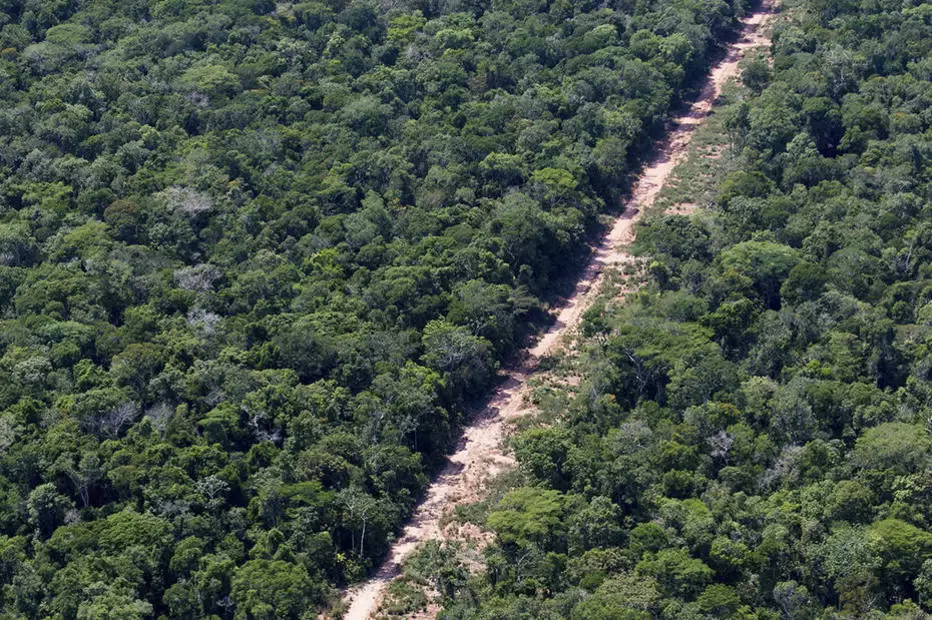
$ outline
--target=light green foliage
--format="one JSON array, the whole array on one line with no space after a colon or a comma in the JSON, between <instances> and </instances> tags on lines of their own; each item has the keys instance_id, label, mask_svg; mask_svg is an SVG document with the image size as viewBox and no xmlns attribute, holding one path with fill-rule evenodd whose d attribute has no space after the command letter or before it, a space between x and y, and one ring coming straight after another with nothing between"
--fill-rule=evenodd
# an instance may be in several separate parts
<instances>
[{"instance_id":1,"label":"light green foliage","mask_svg":"<svg viewBox=\"0 0 932 620\"><path fill-rule=\"evenodd\" d=\"M690 557L688 552L684 549L664 549L655 554L650 554L639 562L636 568L637 572L655 578L660 586L663 593L668 596L679 596L690 599L694 598L701 592L704 585L711 581L714 571L698 559Z\"/></svg>"},{"instance_id":2,"label":"light green foliage","mask_svg":"<svg viewBox=\"0 0 932 620\"><path fill-rule=\"evenodd\" d=\"M932 439L922 425L891 422L868 429L856 442L854 455L858 463L865 468L881 471L891 470L900 475L915 472L928 463L929 452L932 448Z\"/></svg>"},{"instance_id":3,"label":"light green foliage","mask_svg":"<svg viewBox=\"0 0 932 620\"><path fill-rule=\"evenodd\" d=\"M506 543L528 544L543 543L549 539L559 537L564 530L565 526L563 519L565 500L557 491L522 488L511 492L504 497L487 519L488 526Z\"/></svg>"}]
</instances>

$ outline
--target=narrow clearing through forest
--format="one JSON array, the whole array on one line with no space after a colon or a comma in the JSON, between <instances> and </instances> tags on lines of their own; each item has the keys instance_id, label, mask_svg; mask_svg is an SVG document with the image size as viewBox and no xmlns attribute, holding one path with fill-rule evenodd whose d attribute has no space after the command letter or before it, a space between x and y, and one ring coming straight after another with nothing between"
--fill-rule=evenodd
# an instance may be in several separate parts
<instances>
[{"instance_id":1,"label":"narrow clearing through forest","mask_svg":"<svg viewBox=\"0 0 932 620\"><path fill-rule=\"evenodd\" d=\"M738 75L738 64L746 50L769 44L769 35L764 27L772 11L772 0L765 0L759 9L742 20L742 30L737 41L730 45L726 56L712 69L700 94L685 114L674 119L667 137L636 182L630 199L588 264L571 295L562 306L554 324L535 346L527 350L520 365L504 372L505 380L490 397L485 407L464 430L456 449L441 473L433 482L377 573L361 585L346 592L343 601L349 606L344 616L347 620L366 620L374 614L388 584L400 573L403 562L422 542L443 537L441 518L457 503L478 500L485 481L514 465L514 460L502 444L506 425L527 410L528 380L536 371L538 362L558 349L564 337L576 331L585 312L598 296L608 272L634 260L627 248L634 239L634 226L642 212L650 207L672 171L686 156L695 129L708 115L726 82Z\"/></svg>"}]
</instances>

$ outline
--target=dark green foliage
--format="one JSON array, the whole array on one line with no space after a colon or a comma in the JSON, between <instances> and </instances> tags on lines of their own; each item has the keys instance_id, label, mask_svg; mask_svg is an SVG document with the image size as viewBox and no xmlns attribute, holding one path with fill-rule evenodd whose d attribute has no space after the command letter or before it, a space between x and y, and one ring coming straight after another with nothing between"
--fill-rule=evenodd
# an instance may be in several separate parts
<instances>
[{"instance_id":1,"label":"dark green foliage","mask_svg":"<svg viewBox=\"0 0 932 620\"><path fill-rule=\"evenodd\" d=\"M269 0L11 1L0 6L0 617L312 618L340 586L363 577L386 549L451 443L468 407L488 390L497 369L543 318L544 303L581 262L602 214L613 210L646 148L729 31L744 3L398 2L273 2ZM584 548L601 536L621 540L612 503L588 503L595 523L571 525L561 544ZM851 110L865 135L892 122L870 110Z\"/></svg>"}]
</instances>

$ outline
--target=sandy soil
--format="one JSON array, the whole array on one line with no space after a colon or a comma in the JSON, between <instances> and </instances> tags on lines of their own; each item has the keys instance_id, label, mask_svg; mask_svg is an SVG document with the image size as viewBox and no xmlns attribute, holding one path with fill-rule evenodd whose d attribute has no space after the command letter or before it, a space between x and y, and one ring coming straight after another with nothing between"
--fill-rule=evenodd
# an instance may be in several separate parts
<instances>
[{"instance_id":1,"label":"sandy soil","mask_svg":"<svg viewBox=\"0 0 932 620\"><path fill-rule=\"evenodd\" d=\"M672 121L669 134L637 181L626 207L593 255L571 295L561 307L554 324L534 346L528 350L521 365L504 372L505 380L490 397L485 407L465 430L447 465L435 480L377 573L365 583L346 592L343 599L348 606L344 618L351 620L366 620L376 614L383 592L390 581L400 574L402 564L421 542L444 537L441 525L443 515L458 503L476 501L489 479L513 466L514 460L502 444L506 426L530 407L527 381L534 372L538 361L554 353L565 337L576 330L584 313L596 299L608 272L634 260L626 248L634 239L634 226L642 212L651 205L672 171L685 157L695 129L707 116L726 82L738 74L738 63L746 50L769 44L768 34L762 26L771 13L771 0L765 0L761 9L743 20L742 36L729 50L725 58L713 68L699 96L686 113Z\"/></svg>"}]
</instances>

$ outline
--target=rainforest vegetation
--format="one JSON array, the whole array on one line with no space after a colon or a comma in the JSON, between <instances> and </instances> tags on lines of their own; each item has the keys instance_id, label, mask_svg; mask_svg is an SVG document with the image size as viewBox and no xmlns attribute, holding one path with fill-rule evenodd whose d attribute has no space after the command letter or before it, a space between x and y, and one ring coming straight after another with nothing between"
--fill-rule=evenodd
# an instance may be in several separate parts
<instances>
[{"instance_id":1,"label":"rainforest vegetation","mask_svg":"<svg viewBox=\"0 0 932 620\"><path fill-rule=\"evenodd\" d=\"M0 0L0 618L313 618L341 586L362 579L385 550L455 436L471 401L484 395L497 369L545 319L546 302L582 259L603 215L616 209L635 169L672 110L696 85L748 6L739 0L437 0L282 2L267 0ZM800 30L788 45L800 88L769 89L766 130L754 110L734 127L760 148L754 169L733 183L729 240L751 236L759 203L774 234L730 253L738 271L713 278L708 256L727 239L697 223L656 230L656 246L681 234L696 241L664 260L667 294L687 279L703 289L679 304L703 317L724 298L721 351L703 328L684 322L665 338L694 329L695 380L718 367L729 371L708 385L671 391L659 366L638 398L618 369L618 414L639 402L658 441L683 429L662 393L717 411L738 391L743 330L783 329L776 309L785 265L802 296L809 278L819 279L821 255L778 245L778 237L799 245L830 199L833 216L819 229L825 252L856 241L836 262L870 287L846 294L853 282L823 283L841 323L810 325L824 332L816 372L832 372L836 347L853 351L844 378L862 378L857 361L881 353L878 381L857 392L879 419L900 420L883 435L883 464L916 465L923 447L910 398L897 396L920 349L906 351L891 322L916 317L926 233L913 225L922 211L921 134L927 124L920 96L929 68L903 69L922 52L928 12L895 8L867 18L863 31ZM537 490L568 510L578 496L640 519L652 509L642 493L651 480L590 489L570 470L552 490ZM794 139L791 177L781 176L790 117L810 119L815 139ZM717 476L709 466L684 475L677 492L691 497ZM745 263L777 251L779 266L758 282ZM545 556L566 553L559 529L532 544ZM808 78L828 52L837 54L829 86ZM676 472L704 460L684 437ZM814 186L770 198L772 178ZM921 477L896 487L914 507L924 489ZM872 506L887 497L866 482L851 491ZM794 216L796 236L782 231L799 194L812 204ZM604 467L592 425L585 434L592 466ZM736 447L732 470L752 490L755 465L739 466ZM846 37L863 38L876 47L852 57ZM900 72L897 79L858 89L867 76ZM755 458L768 460L784 439L774 436ZM913 578L913 560L887 570ZM502 575L498 587L519 586L523 577ZM824 439L827 456L843 448ZM895 515L918 525L919 513Z\"/></svg>"},{"instance_id":2,"label":"rainforest vegetation","mask_svg":"<svg viewBox=\"0 0 932 620\"><path fill-rule=\"evenodd\" d=\"M932 618L932 186L932 6L908 0L850 2L787 0L773 30L772 59L751 57L744 68L744 90L718 111L726 153L706 166L727 166L711 200L690 217L653 214L640 224L636 243L647 269L643 288L610 311L605 304L590 311L583 331L588 343L575 363L583 382L542 398L543 417L513 439L519 469L507 493L460 511L461 518L481 523L496 535L476 576L457 563L457 547L430 545L408 564L406 587L426 583L445 599L444 618L615 620L717 618Z\"/></svg>"}]
</instances>

